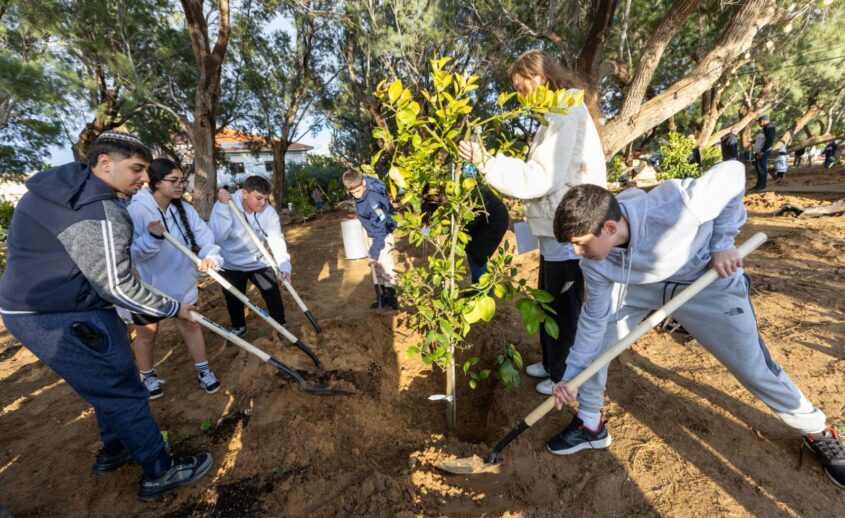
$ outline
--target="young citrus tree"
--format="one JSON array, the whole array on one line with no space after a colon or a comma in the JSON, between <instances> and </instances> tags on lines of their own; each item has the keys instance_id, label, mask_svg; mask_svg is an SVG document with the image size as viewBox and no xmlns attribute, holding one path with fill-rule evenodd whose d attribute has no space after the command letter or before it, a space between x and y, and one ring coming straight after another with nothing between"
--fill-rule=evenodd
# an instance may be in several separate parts
<instances>
[{"instance_id":1,"label":"young citrus tree","mask_svg":"<svg viewBox=\"0 0 845 518\"><path fill-rule=\"evenodd\" d=\"M463 282L467 272L465 248L470 239L466 227L477 215L485 211L475 168L461 161L457 142L474 138L487 145L489 153L524 154L524 150L503 136L502 124L517 117L530 117L545 125L544 113L563 113L581 102L581 93L573 91L555 91L539 86L527 97L505 92L496 99L500 111L482 120L473 116L473 92L478 86L476 76L448 72L444 68L450 58L432 60L431 88L412 93L399 79L381 83L375 93L392 120L391 129L375 128L372 137L391 143L394 150L389 165L389 185L393 196L402 195L401 201L408 209L397 216L397 233L406 236L411 245L420 246L425 242L429 251L425 263L403 274L399 282L401 301L410 313L410 324L423 338L407 350L409 356L420 355L424 363L445 369L447 376L447 422L451 430L454 423L455 350L466 347L465 338L473 325L481 321L490 322L496 311L497 299L516 302L528 334L533 335L543 326L548 334L557 338L559 328L550 316L552 294L529 287L525 280L517 281L512 252L506 241L488 262L488 271L474 285ZM504 343L495 360L495 373L506 386L518 385L522 359L514 344ZM472 388L491 374L491 369L481 369L479 357L471 357L461 366ZM379 152L364 169L370 173L381 156Z\"/></svg>"}]
</instances>

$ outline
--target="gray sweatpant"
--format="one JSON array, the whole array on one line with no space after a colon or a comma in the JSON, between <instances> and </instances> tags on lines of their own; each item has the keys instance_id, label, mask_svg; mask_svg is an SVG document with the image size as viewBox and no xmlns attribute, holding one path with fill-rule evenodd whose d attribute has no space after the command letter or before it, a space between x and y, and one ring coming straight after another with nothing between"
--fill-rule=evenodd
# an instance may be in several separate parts
<instances>
[{"instance_id":1,"label":"gray sweatpant","mask_svg":"<svg viewBox=\"0 0 845 518\"><path fill-rule=\"evenodd\" d=\"M802 434L818 432L825 426L826 416L809 402L784 371L771 357L759 332L749 297L750 281L740 269L730 277L717 280L674 312L673 317L713 355L753 394L773 410L784 423ZM630 285L623 291L621 283L614 286L608 327L603 340L602 352L611 347L639 324L650 311L658 309L688 285L668 282L650 284ZM584 411L597 413L601 410L607 378L606 366L580 386L578 394L579 408ZM623 298L619 304L620 294Z\"/></svg>"}]
</instances>

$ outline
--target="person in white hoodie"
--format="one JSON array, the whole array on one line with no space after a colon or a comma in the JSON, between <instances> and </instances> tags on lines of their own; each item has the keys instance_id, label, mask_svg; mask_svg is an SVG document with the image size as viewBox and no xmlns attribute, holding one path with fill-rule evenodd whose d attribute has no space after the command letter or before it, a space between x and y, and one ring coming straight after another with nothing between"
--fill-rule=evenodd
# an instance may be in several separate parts
<instances>
[{"instance_id":1,"label":"person in white hoodie","mask_svg":"<svg viewBox=\"0 0 845 518\"><path fill-rule=\"evenodd\" d=\"M199 270L222 268L223 258L211 232L193 207L182 199L187 178L178 164L168 159L154 159L148 167L149 188L141 190L133 198L128 210L134 224L134 235L130 250L134 267L143 281L157 290L183 303L196 304L198 298L197 271L192 261L162 237L165 231L182 241L202 259ZM158 322L145 324L138 320L134 345L135 357L150 398L155 400L163 395L161 386L165 381L158 376L154 366L154 350L159 327ZM193 358L198 382L207 393L212 394L219 390L220 382L209 367L204 339L198 323L179 320L174 322Z\"/></svg>"},{"instance_id":2,"label":"person in white hoodie","mask_svg":"<svg viewBox=\"0 0 845 518\"><path fill-rule=\"evenodd\" d=\"M567 383L605 351L634 329L649 312L656 310L712 267L720 277L675 311L672 316L737 378L742 385L771 409L790 429L804 437L803 444L814 452L833 483L845 488L845 447L834 429L826 423L826 416L803 395L784 370L772 358L758 330L750 297L751 283L733 241L747 218L744 206L745 168L741 162L731 160L719 163L698 179L669 180L647 193L633 188L615 197L606 189L585 185L574 188L565 196L555 214L555 233L559 240L572 242L577 253L583 257L582 267L587 283L587 301L580 318L576 340L570 352L564 379L553 388L558 409L577 398L580 410L563 432L551 439L547 447L552 453L564 455L591 448L607 448L612 440L600 416L607 377L607 365L574 390Z\"/></svg>"},{"instance_id":3,"label":"person in white hoodie","mask_svg":"<svg viewBox=\"0 0 845 518\"><path fill-rule=\"evenodd\" d=\"M286 324L284 308L279 289L279 283L283 280L290 280L291 264L278 214L268 202L271 186L265 178L258 176L251 176L244 181L243 188L232 194L222 188L218 192L218 202L214 205L209 221L209 226L222 250L226 265L222 275L238 290L245 293L248 280L258 288L267 306L268 315L282 325ZM277 278L271 265L267 264L262 253L251 239L247 231L232 213L228 203L231 199L258 236L264 240L281 274ZM247 331L243 303L227 291L223 291L234 335L243 336Z\"/></svg>"},{"instance_id":4,"label":"person in white hoodie","mask_svg":"<svg viewBox=\"0 0 845 518\"><path fill-rule=\"evenodd\" d=\"M531 233L539 238L540 262L538 286L555 297L551 305L557 314L551 316L559 326L558 338L550 337L543 326L539 330L543 361L528 366L525 372L531 376L545 379L535 387L540 394L551 395L553 385L562 379L567 355L573 342L584 295L584 282L577 257L568 243L559 243L554 237L552 221L558 203L570 188L585 183L606 186L606 167L604 154L598 134L586 106L582 103L574 107L565 115L549 113L544 116L547 123L539 128L534 137L526 161L501 154L491 158L478 143L466 141L460 143L461 157L476 166L490 186L507 196L524 200L526 217ZM509 75L516 90L523 95L529 94L541 84L555 90L565 88L568 82L564 71L554 59L540 50L531 50L522 54L509 69Z\"/></svg>"}]
</instances>

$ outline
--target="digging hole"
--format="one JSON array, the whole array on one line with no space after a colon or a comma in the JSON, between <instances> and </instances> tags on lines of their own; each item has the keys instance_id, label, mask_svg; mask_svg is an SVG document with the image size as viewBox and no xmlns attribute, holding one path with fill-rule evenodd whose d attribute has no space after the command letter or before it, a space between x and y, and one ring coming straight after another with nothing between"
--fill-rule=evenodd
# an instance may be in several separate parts
<instances>
[{"instance_id":1,"label":"digging hole","mask_svg":"<svg viewBox=\"0 0 845 518\"><path fill-rule=\"evenodd\" d=\"M455 428L455 436L462 441L476 444L488 441L489 437L489 421L494 402L496 383L491 381L481 382L474 391L469 386L465 377L459 375L457 379L457 420Z\"/></svg>"}]
</instances>

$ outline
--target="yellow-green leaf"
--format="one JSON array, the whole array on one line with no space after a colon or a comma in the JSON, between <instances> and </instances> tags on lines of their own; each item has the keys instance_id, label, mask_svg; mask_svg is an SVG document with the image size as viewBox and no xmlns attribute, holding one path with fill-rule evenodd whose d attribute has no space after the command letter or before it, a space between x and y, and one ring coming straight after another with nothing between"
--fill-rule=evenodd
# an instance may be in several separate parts
<instances>
[{"instance_id":1,"label":"yellow-green leaf","mask_svg":"<svg viewBox=\"0 0 845 518\"><path fill-rule=\"evenodd\" d=\"M397 79L398 80L393 81L388 88L388 98L391 103L396 101L399 97L402 92L402 84L401 80Z\"/></svg>"}]
</instances>

